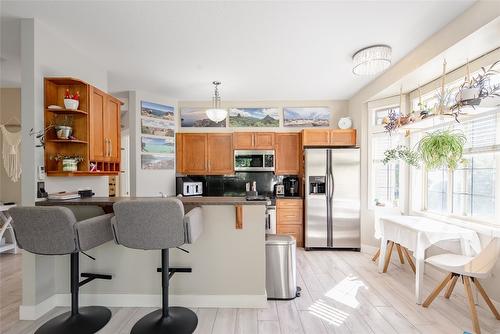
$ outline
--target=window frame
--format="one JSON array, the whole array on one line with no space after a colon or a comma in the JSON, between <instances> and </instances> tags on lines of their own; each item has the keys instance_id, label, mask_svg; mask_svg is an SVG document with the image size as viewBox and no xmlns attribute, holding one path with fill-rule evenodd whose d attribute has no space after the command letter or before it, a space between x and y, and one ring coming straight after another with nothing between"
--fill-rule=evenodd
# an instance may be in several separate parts
<instances>
[{"instance_id":1,"label":"window frame","mask_svg":"<svg viewBox=\"0 0 500 334\"><path fill-rule=\"evenodd\" d=\"M367 179L368 183L367 206L368 210L375 210L389 207L388 206L380 207L375 205L374 200L374 188L375 184L374 175L373 142L374 137L382 135L387 135L385 132L384 125L376 125L375 118L376 112L386 109L395 108L399 108L400 112L404 113L404 109L406 105L406 100L407 96L403 94L403 101L401 101L400 96L395 96L383 99L368 102L368 151L367 149L368 157L367 162L368 172ZM405 211L408 186L407 188L408 173L407 168L404 164L400 164L399 169L399 198L397 207L391 206L390 207L395 209L399 208L402 212Z\"/></svg>"}]
</instances>

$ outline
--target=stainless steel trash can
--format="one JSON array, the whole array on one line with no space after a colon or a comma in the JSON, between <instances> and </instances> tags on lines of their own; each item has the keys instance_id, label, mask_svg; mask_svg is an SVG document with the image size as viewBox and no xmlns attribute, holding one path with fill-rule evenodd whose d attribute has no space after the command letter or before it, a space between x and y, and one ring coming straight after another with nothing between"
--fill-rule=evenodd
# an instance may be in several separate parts
<instances>
[{"instance_id":1,"label":"stainless steel trash can","mask_svg":"<svg viewBox=\"0 0 500 334\"><path fill-rule=\"evenodd\" d=\"M266 287L268 299L282 299L286 300L293 299L299 295L300 288L297 287L296 278L296 241L292 236L286 235L267 234L266 237Z\"/></svg>"}]
</instances>

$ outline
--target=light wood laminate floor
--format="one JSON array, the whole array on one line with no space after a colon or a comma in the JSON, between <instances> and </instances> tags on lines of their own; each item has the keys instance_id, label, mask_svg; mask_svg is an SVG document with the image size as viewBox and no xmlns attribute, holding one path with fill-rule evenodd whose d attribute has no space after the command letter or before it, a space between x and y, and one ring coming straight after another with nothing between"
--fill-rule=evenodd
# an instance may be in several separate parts
<instances>
[{"instance_id":1,"label":"light wood laminate floor","mask_svg":"<svg viewBox=\"0 0 500 334\"><path fill-rule=\"evenodd\" d=\"M400 265L395 254L387 274L379 274L375 263L371 261L369 255L354 252L336 251L314 251L306 252L299 248L297 255L298 283L302 288L302 296L292 301L269 301L267 309L216 309L204 308L194 309L198 316L199 322L196 334L220 334L243 333L254 334L305 333L309 334L350 333L455 333L472 332L472 328L467 303L462 293L463 285L457 284L456 291L449 301L440 295L427 310L414 303L414 282L413 273L408 265ZM0 334L31 334L42 323L60 313L67 311L67 308L58 308L36 321L17 321L17 307L21 297L20 268L20 256L2 256L0 258ZM112 308L113 316L110 323L98 333L113 334L128 333L135 322L153 309L145 308ZM477 307L483 333L500 333L500 322L495 319L487 309ZM438 282L426 276L425 281L425 296L433 289Z\"/></svg>"}]
</instances>

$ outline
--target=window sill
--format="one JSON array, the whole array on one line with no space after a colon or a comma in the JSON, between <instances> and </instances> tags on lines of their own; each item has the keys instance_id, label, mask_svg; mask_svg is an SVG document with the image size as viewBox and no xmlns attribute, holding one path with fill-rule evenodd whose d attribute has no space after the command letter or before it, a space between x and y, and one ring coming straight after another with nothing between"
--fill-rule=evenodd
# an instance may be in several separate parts
<instances>
[{"instance_id":1,"label":"window sill","mask_svg":"<svg viewBox=\"0 0 500 334\"><path fill-rule=\"evenodd\" d=\"M426 211L412 211L411 214L414 215L421 216L437 220L455 225L473 230L479 233L488 235L492 237L500 237L500 225L495 224L493 223L483 222L475 220L460 219L452 216L441 215L433 213Z\"/></svg>"}]
</instances>

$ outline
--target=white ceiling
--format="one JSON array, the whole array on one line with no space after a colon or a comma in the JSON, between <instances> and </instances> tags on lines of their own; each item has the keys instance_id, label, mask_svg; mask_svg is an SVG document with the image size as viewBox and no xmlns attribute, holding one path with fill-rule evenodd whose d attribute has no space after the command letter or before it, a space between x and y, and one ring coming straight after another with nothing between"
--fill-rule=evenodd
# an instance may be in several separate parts
<instances>
[{"instance_id":1,"label":"white ceiling","mask_svg":"<svg viewBox=\"0 0 500 334\"><path fill-rule=\"evenodd\" d=\"M77 49L100 62L109 72L109 90L115 91L134 89L151 91L183 100L208 100L212 93L211 81L216 80L222 81L221 94L223 99L241 100L318 99L347 99L375 78L354 76L351 71L351 56L357 50L368 45L382 43L393 46L393 64L473 4L474 0L456 1L437 1L372 1L288 2L278 1L256 2L122 2L118 1L96 2L65 1L43 2L1 1L2 29L1 56L7 60L2 62L2 84L19 83L19 39L12 36L12 26L20 24L9 18L34 17L50 26Z\"/></svg>"}]
</instances>

